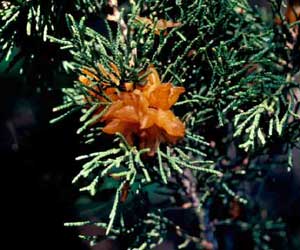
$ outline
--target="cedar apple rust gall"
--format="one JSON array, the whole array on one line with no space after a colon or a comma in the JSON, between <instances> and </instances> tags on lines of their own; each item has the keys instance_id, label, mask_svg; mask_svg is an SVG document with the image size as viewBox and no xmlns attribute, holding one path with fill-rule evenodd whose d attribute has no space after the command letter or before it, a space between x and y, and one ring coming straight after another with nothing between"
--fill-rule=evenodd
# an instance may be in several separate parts
<instances>
[{"instance_id":1,"label":"cedar apple rust gall","mask_svg":"<svg viewBox=\"0 0 300 250\"><path fill-rule=\"evenodd\" d=\"M182 122L170 109L177 101L180 95L186 91L183 87L176 87L169 83L162 83L157 71L153 66L149 66L145 72L141 72L141 75L146 75L142 82L134 87L134 83L124 83L125 91L119 91L114 87L108 87L103 90L106 96L111 99L111 103L106 113L97 121L105 124L103 131L108 134L122 133L130 145L142 148L149 148L148 156L153 156L161 143L169 143L174 144L180 139L184 137L185 131L185 126ZM119 75L119 71L115 65L111 65L114 74L107 72L101 65L99 68L102 74L106 77L110 78L115 85L119 85L119 80L115 77ZM80 76L79 80L83 85L88 86L92 82L87 79L87 76L96 81L100 79L90 71L82 71L86 76ZM98 99L103 102L104 98L99 95ZM91 95L95 98L95 93L91 91ZM95 113L97 113L104 109L101 106L101 110Z\"/></svg>"}]
</instances>

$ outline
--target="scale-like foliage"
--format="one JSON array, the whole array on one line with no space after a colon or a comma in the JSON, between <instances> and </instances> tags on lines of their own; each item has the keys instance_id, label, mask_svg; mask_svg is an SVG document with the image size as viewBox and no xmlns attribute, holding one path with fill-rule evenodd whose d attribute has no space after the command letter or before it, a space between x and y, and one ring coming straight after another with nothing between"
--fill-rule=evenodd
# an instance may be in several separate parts
<instances>
[{"instance_id":1,"label":"scale-like foliage","mask_svg":"<svg viewBox=\"0 0 300 250\"><path fill-rule=\"evenodd\" d=\"M231 201L245 207L249 213L257 213L251 194L242 188L243 183L253 182L266 172L265 168L255 163L257 156L272 154L273 143L284 142L278 150L286 156L285 164L288 170L292 166L291 149L299 144L300 136L299 84L295 79L299 66L299 23L289 24L281 12L282 1L271 1L276 20L269 23L261 17L261 13L245 0L193 0L189 1L171 0L155 1L151 0L123 1L121 6L116 0L102 1L2 1L0 40L3 56L9 59L14 48L19 46L20 52L12 59L11 65L25 55L24 65L42 61L38 54L44 47L59 46L63 52L69 53L69 58L63 62L65 69L77 79L72 87L63 89L65 95L63 104L53 110L59 114L51 123L62 120L71 114L81 110L80 125L77 132L81 135L86 146L94 150L83 154L76 159L84 162L80 172L73 181L82 183L81 191L90 193L94 202L104 189L112 194L100 212L95 212L103 222L91 221L66 224L72 226L95 225L106 229L106 234L95 237L81 236L94 244L106 238L112 238L120 241L123 249L151 249L173 234L180 239L177 243L179 249L202 249L205 235L203 214L208 205L221 198L223 206ZM263 242L266 234L284 236L284 226L281 220L273 221L255 216L242 222L229 217L212 223L212 227L234 225L241 230L251 232L255 244L263 249L268 249L268 243ZM168 212L173 209L188 210L196 229L186 229L169 216ZM96 24L89 21L96 15L102 20ZM48 52L50 61L55 57Z\"/></svg>"},{"instance_id":2,"label":"scale-like foliage","mask_svg":"<svg viewBox=\"0 0 300 250\"><path fill-rule=\"evenodd\" d=\"M140 214L139 222L131 229L126 209L136 202L134 196L144 197L148 184L159 182L171 189L174 178L179 180L185 177L184 170L190 168L201 183L199 187L204 198L200 201L193 199L196 210L210 197L223 194L237 200L241 204L249 204L248 200L236 193L238 185L235 178L238 173L235 169L216 169L220 158L227 156L223 149L234 143L241 155L246 154L254 159L257 152L268 152L268 145L277 138L285 136L286 143L295 143L295 137L287 134L292 120L299 125L299 105L292 96L299 86L280 65L282 58L288 59L286 53L279 53L277 38L278 27L269 26L261 19L260 14L249 5L247 1L224 0L218 1L130 1L121 12L115 1L108 2L114 11L107 18L100 33L86 26L84 19L77 23L72 16L68 16L68 23L73 38L61 41L51 36L52 41L60 43L62 49L69 50L73 57L72 61L65 62L66 69L74 72L78 77L73 89L64 90L67 94L66 103L56 110L71 109L57 119L63 118L74 110L82 109L83 115L80 120L84 123L77 133L85 133L86 144L94 143L106 139L103 116L109 111L114 102L114 96L107 96L106 88L114 88L118 95L127 95L128 91L137 91L143 87L143 79L147 78L147 68L151 65L159 71L163 82L171 82L176 86L182 86L187 90L175 105L174 111L186 125L185 138L175 145L162 145L156 148L154 156L146 156L150 149L140 147L134 141L129 143L122 134L117 133L115 142L106 144L103 151L81 156L79 160L87 160L75 181L82 177L89 179L91 183L81 189L95 195L103 183L109 182L113 179L118 182L107 224L95 222L105 228L109 237L116 237L121 241L133 234L134 242L127 239L124 247L128 249L148 249L163 241L164 230L178 230L177 235L186 240L180 245L181 249L196 242L199 247L202 238L192 236L180 230L178 225L153 215L149 203L142 198L148 208L146 214ZM276 229L276 223L269 222L269 229L265 224L257 225L253 221L243 225L244 230L250 230L252 224L256 229L253 234L256 243L261 244L259 229L265 232ZM219 138L209 135L209 131L217 131L230 126L229 135ZM247 171L240 172L242 179L247 178ZM215 186L216 192L209 192L209 185ZM175 190L179 190L181 184L177 181ZM128 193L133 195L127 202ZM209 144L206 140L212 140L214 144ZM135 129L127 126L127 130ZM284 31L287 26L282 25Z\"/></svg>"},{"instance_id":3,"label":"scale-like foliage","mask_svg":"<svg viewBox=\"0 0 300 250\"><path fill-rule=\"evenodd\" d=\"M58 37L62 37L67 35L68 31L65 19L66 12L77 16L81 16L85 13L92 13L91 16L100 12L103 2L104 1L92 0L59 1L53 0L48 1L32 0L28 1L22 0L18 1L1 1L0 10L0 61L9 72L16 64L20 65L19 70L27 79L27 83L36 87L34 88L48 86L53 84L53 77L56 73L65 55L61 54L58 47L48 42L47 35L52 35Z\"/></svg>"}]
</instances>

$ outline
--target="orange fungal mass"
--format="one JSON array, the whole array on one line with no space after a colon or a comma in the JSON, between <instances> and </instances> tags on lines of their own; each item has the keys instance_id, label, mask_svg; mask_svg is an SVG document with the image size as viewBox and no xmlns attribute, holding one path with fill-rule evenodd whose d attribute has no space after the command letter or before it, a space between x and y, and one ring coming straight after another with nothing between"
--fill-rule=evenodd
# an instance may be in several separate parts
<instances>
[{"instance_id":1,"label":"orange fungal mass","mask_svg":"<svg viewBox=\"0 0 300 250\"><path fill-rule=\"evenodd\" d=\"M288 2L287 9L285 14L286 18L289 23L292 23L300 20L300 0L293 0L295 1L289 0Z\"/></svg>"},{"instance_id":2,"label":"orange fungal mass","mask_svg":"<svg viewBox=\"0 0 300 250\"><path fill-rule=\"evenodd\" d=\"M175 87L170 83L162 83L157 71L153 66L149 66L146 72L142 72L140 75L146 75L141 83L136 88L132 82L128 82L124 83L125 91L119 91L116 87L112 87L105 82L100 82L102 93L108 97L110 101L99 94L99 86L92 85L93 81L98 82L100 81L94 69L83 69L79 81L85 86L89 88L88 92L90 96L97 99L101 102L107 102L110 106L107 111L102 117L100 121L106 124L102 131L108 134L122 133L130 145L137 145L141 148L150 148L149 156L154 155L158 146L162 143L176 143L178 139L183 138L185 131L185 126L174 114L170 109L177 101L179 97L185 90L183 87ZM108 80L116 86L120 86L120 73L116 65L112 63L110 65L112 73L108 72L100 63L98 66L102 76ZM96 111L97 114L103 110L103 106Z\"/></svg>"},{"instance_id":3,"label":"orange fungal mass","mask_svg":"<svg viewBox=\"0 0 300 250\"><path fill-rule=\"evenodd\" d=\"M140 148L150 148L149 155L154 155L160 143L176 143L176 141L184 136L185 130L185 126L174 114L170 109L173 104L177 101L180 95L185 91L183 87L175 87L170 83L161 83L159 76L155 68L152 66L148 68L144 86L135 88L132 92L126 91L118 93L118 98L114 100L106 113L101 119L106 125L103 129L104 132L108 134L113 134L120 133L124 135L128 142L132 145L138 144Z\"/></svg>"},{"instance_id":4,"label":"orange fungal mass","mask_svg":"<svg viewBox=\"0 0 300 250\"><path fill-rule=\"evenodd\" d=\"M164 34L165 35L167 34L166 30L169 28L171 28L181 26L181 24L180 22L176 22L168 21L164 19L159 19L156 23L154 22L150 19L146 17L143 17L137 16L135 19L136 22L139 23L146 25L151 29L155 28L154 29L154 33L157 35L160 35L161 31L165 31Z\"/></svg>"}]
</instances>

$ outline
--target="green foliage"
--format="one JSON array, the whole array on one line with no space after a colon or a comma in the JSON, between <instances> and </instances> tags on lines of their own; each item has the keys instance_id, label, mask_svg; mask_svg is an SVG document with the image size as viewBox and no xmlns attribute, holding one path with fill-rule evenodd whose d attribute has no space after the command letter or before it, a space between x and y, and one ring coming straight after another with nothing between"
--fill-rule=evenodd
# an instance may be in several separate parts
<instances>
[{"instance_id":1,"label":"green foliage","mask_svg":"<svg viewBox=\"0 0 300 250\"><path fill-rule=\"evenodd\" d=\"M171 232L180 238L179 249L200 249L203 236L203 210L208 203L221 199L224 205L231 201L236 201L250 213L256 213L251 197L239 187L245 182L254 182L265 169L255 164L256 156L272 154L272 144L285 142L280 151L287 156L284 164L289 168L293 166L291 149L299 144L300 138L299 130L300 120L299 111L299 85L294 78L299 69L297 41L292 39L292 27L300 24L289 25L286 21L279 25L268 23L261 18L261 13L245 0L227 0L155 1L151 0L123 1L120 7L112 1L37 1L2 1L0 39L3 58L9 59L14 48L19 47L20 51L11 62L11 66L22 57L26 57L24 65L32 65L33 60L40 62L41 58L37 55L44 46L60 46L62 54L70 56L62 62L65 70L76 78L72 87L63 89L64 103L53 110L60 114L50 122L57 122L78 111L82 113L78 130L88 151L76 159L83 162L82 170L73 180L83 186L80 190L91 195L91 203L106 189L110 191L110 198L103 203L110 209L108 214L102 209L98 214L100 222L89 221L65 224L71 226L95 225L106 229L106 235L94 237L82 236L93 244L107 238L118 239L123 245L123 249L151 249L165 240ZM102 131L104 123L100 121L114 101L104 92L107 86L116 88L119 93L125 92L125 83L133 83L133 88L139 87L146 76L144 72L151 64L158 70L162 82L170 82L175 86L183 86L186 92L174 106L173 111L186 125L185 137L175 145L163 143L157 148L154 156L147 155L150 149L138 147L138 143L129 144L123 134L107 135ZM269 249L263 238L265 234L284 231L283 222L265 219L261 222L257 215L253 220L235 222L232 218L219 221L219 225L235 224L240 230L251 231L257 249ZM168 209L186 206L190 204L192 221L197 224L197 233L188 231L167 217ZM229 157L228 152L233 147L236 153L234 167L227 167L223 160ZM284 19L280 11L281 1L272 1L274 13ZM97 29L92 28L91 21L96 16L102 19ZM165 21L171 22L170 27L160 27ZM41 47L27 46L33 41ZM168 197L155 204L160 196ZM88 84L83 84L82 76Z\"/></svg>"},{"instance_id":2,"label":"green foliage","mask_svg":"<svg viewBox=\"0 0 300 250\"><path fill-rule=\"evenodd\" d=\"M227 147L231 143L237 146L237 151L251 159L262 152L268 153L270 144L275 140L283 137L286 143L292 145L299 140L299 133L290 131L291 121L299 125L299 104L292 98L295 89L299 89L299 84L292 80L288 71L280 66L280 61L287 55L278 53L278 28L267 25L258 12L245 1L226 0L216 1L131 1L120 13L119 23L105 21L101 34L86 26L84 19L77 23L72 15L68 15L67 22L72 35L70 39L60 40L50 36L52 42L56 42L71 53L72 60L64 63L66 70L75 72L80 77L84 68L93 73L88 79L92 85L86 86L76 80L73 89L66 90L66 102L57 111L67 108L72 110L81 109L84 115L79 120L84 123L77 133L85 133L87 144L97 142L98 138L105 138L101 131L101 127L93 128L94 124L104 115L110 104L101 103L94 95L106 98L103 88L103 83L108 83L122 91L122 83L129 82L138 83L142 77L138 74L149 65L154 65L162 75L162 81L185 87L186 93L176 105L175 110L186 124L186 136L177 146L165 145L158 148L155 157L150 159L143 156L148 150L129 145L121 134L116 135L115 140L102 151L85 155L77 158L86 162L74 182L83 177L89 180L89 184L81 189L95 195L101 186L113 177L118 182L107 223L94 224L106 228L107 237L122 239L124 236L135 240L125 240L127 249L149 249L162 242L164 231L180 227L165 219L152 213L158 209L147 206L146 213L136 220L140 221L134 227L126 226L127 220L126 211L136 200L132 198L124 204L119 204L127 184L134 189L129 192L138 197L146 192L146 185L157 182L170 188L173 179L183 178L185 169L191 169L199 182L198 187L204 198L195 208L200 209L207 198L222 195L232 197L245 206L250 202L236 193L230 186L238 186L234 177L237 173L235 169L217 169L218 162L225 154L223 147ZM120 86L116 86L96 65L103 65L110 74L115 74L110 67L111 62L120 70ZM218 130L230 126L234 129L231 134L219 140L207 132L211 128ZM160 19L170 20L181 24L155 34ZM261 245L259 230L272 230L263 224L254 229L253 236L257 245ZM179 233L184 240L183 248L196 239L186 233ZM147 17L150 22L137 21L138 16ZM214 140L217 144L214 149L207 141ZM100 106L104 108L102 112L94 114ZM215 191L210 191L208 185L215 185ZM178 181L175 190L181 189ZM245 179L247 171L242 171ZM282 26L286 32L288 26ZM83 225L77 223L68 225ZM268 249L266 244L262 249ZM200 239L196 237L198 244ZM93 245L96 239L92 239Z\"/></svg>"},{"instance_id":3,"label":"green foliage","mask_svg":"<svg viewBox=\"0 0 300 250\"><path fill-rule=\"evenodd\" d=\"M116 135L120 145L111 144L107 150L79 157L86 160L92 158L83 165L83 169L75 179L81 176L90 179L90 184L80 190L88 191L94 196L97 192L97 182L106 175L119 179L119 184L114 197L108 223L100 226L107 228L106 233L121 239L127 218L124 214L124 206L119 204L123 191L124 185L138 186L138 192L143 192L145 183L160 182L169 187L171 178L180 178L185 168L197 171L201 189L205 197L214 197L214 192L210 193L207 184L212 182L218 192L238 200L242 204L247 204L248 200L240 196L229 187L237 184L233 180L234 172L215 169L218 159L223 153L216 148L216 154L211 155L210 144L206 142L205 134L208 127L221 128L233 124L233 143L253 157L263 150L268 153L268 145L274 138L284 136L289 126L289 119L299 120L299 115L294 112L298 104L290 97L293 89L300 88L298 84L290 80L289 75L279 66L278 45L275 41L276 31L262 20L259 13L251 8L246 1L223 1L172 2L168 1L134 1L122 12L117 27L111 22L106 22L101 34L86 26L83 18L78 24L72 16L68 16L67 22L72 33L72 38L68 40L51 39L61 44L62 49L69 50L73 57L73 61L65 63L66 69L71 70L80 75L83 69L91 70L95 76L88 78L92 83L91 88L76 82L66 106L79 106L85 111L80 120L84 125L77 131L80 133L87 129L105 114L107 106L103 111L95 115L95 110L102 105L97 98L90 98L88 107L80 101L84 96L88 98L96 85L99 90L96 94L105 97L102 84L108 82L122 91L122 82L139 82L139 73L151 63L158 68L164 80L186 88L186 94L176 105L176 110L182 117L187 126L185 139L177 145L158 148L155 159L150 160L142 156L148 149L139 150L127 144L122 135ZM154 218L141 221L142 227L147 231L137 233L134 229L127 229L126 234L130 232L134 234L135 242L127 242L129 249L150 249L162 242L164 233L154 230L163 226L161 218L150 214ZM110 68L110 63L114 63L120 71L121 86L115 86L96 65L102 64L109 73L113 73ZM182 24L165 32L154 33L160 19L170 20ZM195 239L187 234L179 234L185 239L181 247L186 246ZM101 135L100 132L87 135L89 144ZM153 24L142 20L137 22L137 16L145 16L153 20ZM253 235L256 243L262 245L258 235ZM147 228L154 222L154 229ZM209 174L213 177L204 180ZM126 19L126 26L121 24ZM151 212L152 208L146 210Z\"/></svg>"},{"instance_id":4,"label":"green foliage","mask_svg":"<svg viewBox=\"0 0 300 250\"><path fill-rule=\"evenodd\" d=\"M99 13L99 12L104 1L92 0L72 0L58 1L54 0L48 1L34 0L26 1L21 1L1 1L0 10L0 51L1 53L0 62L7 61L8 65L6 69L8 71L12 69L17 63L20 63L19 72L27 77L28 82L38 87L48 86L53 84L53 75L57 74L57 70L64 55L59 53L59 48L48 42L47 36L52 35L58 37L66 36L68 32L65 20L66 13L71 13L79 17L85 13Z\"/></svg>"}]
</instances>

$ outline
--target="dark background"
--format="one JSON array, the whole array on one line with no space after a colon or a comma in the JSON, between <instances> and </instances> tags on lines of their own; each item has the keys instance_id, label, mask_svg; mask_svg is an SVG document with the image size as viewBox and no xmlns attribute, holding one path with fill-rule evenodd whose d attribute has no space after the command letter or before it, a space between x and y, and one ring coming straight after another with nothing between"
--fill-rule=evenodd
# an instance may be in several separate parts
<instances>
[{"instance_id":1,"label":"dark background","mask_svg":"<svg viewBox=\"0 0 300 250\"><path fill-rule=\"evenodd\" d=\"M75 163L74 159L78 149L78 138L75 137L74 124L69 120L54 126L49 125L49 120L52 116L51 109L60 99L60 93L55 91L36 93L31 93L22 88L22 83L18 82L13 78L0 78L2 86L1 95L0 144L2 200L1 204L4 209L2 216L6 223L5 239L9 245L8 249L84 249L74 230L64 228L62 223L76 218L74 202L78 195L77 189L71 185L71 179L79 168Z\"/></svg>"}]
</instances>

